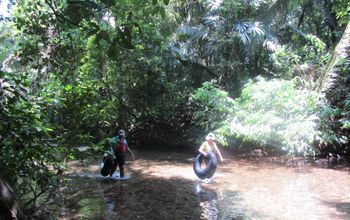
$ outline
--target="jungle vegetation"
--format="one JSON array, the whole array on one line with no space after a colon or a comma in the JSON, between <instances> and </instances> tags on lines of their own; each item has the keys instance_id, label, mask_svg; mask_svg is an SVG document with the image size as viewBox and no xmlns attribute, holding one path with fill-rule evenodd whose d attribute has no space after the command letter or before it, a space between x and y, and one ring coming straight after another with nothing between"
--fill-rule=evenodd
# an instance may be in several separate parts
<instances>
[{"instance_id":1,"label":"jungle vegetation","mask_svg":"<svg viewBox=\"0 0 350 220\"><path fill-rule=\"evenodd\" d=\"M37 207L54 202L56 195L53 190L59 187L60 182L54 170L60 170L67 160L98 154L104 150L105 139L120 127L126 129L132 145L139 148L148 146L187 147L195 145L210 131L215 132L221 145L230 148L244 147L247 143L259 147L274 147L289 155L316 156L331 154L350 155L350 55L350 3L346 0L145 0L18 0L9 2L9 16L1 16L0 33L0 121L0 162L1 176L14 188L26 215L33 214ZM89 146L86 152L79 151L79 146Z\"/></svg>"}]
</instances>

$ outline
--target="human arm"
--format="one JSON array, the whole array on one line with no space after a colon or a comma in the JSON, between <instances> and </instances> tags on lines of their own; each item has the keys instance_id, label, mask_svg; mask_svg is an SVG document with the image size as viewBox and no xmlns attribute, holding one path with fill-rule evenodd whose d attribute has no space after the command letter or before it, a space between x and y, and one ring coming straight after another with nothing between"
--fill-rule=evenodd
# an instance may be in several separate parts
<instances>
[{"instance_id":1,"label":"human arm","mask_svg":"<svg viewBox=\"0 0 350 220\"><path fill-rule=\"evenodd\" d=\"M134 156L135 157L133 153L129 147L128 142L124 139L126 145L126 149L131 155L134 160Z\"/></svg>"},{"instance_id":2,"label":"human arm","mask_svg":"<svg viewBox=\"0 0 350 220\"><path fill-rule=\"evenodd\" d=\"M213 143L215 144L215 150L216 152L219 156L221 162L225 161L224 160L219 149L216 144L217 143Z\"/></svg>"},{"instance_id":3,"label":"human arm","mask_svg":"<svg viewBox=\"0 0 350 220\"><path fill-rule=\"evenodd\" d=\"M135 157L133 153L129 147L127 149L128 151L131 155L134 160Z\"/></svg>"}]
</instances>

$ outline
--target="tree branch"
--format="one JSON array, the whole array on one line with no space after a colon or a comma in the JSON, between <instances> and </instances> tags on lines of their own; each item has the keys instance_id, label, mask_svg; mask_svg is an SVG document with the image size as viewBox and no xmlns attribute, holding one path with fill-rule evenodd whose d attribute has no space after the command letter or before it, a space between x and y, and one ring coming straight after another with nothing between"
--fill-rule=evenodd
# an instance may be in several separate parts
<instances>
[{"instance_id":1,"label":"tree branch","mask_svg":"<svg viewBox=\"0 0 350 220\"><path fill-rule=\"evenodd\" d=\"M48 0L45 0L45 2L53 12L55 15L57 19L62 19L62 20L67 22L72 25L85 29L91 32L93 31L89 28L85 26L82 26L78 23L76 23L72 21L64 16L58 13L53 6L53 4L52 6Z\"/></svg>"}]
</instances>

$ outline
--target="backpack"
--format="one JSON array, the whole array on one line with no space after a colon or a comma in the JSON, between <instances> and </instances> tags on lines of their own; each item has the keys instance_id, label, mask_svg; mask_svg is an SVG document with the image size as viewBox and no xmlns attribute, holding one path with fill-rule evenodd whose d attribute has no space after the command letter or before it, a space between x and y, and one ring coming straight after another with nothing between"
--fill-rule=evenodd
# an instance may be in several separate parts
<instances>
[{"instance_id":1,"label":"backpack","mask_svg":"<svg viewBox=\"0 0 350 220\"><path fill-rule=\"evenodd\" d=\"M117 152L121 153L125 153L126 152L127 144L126 146L126 141L120 141L116 144L116 148Z\"/></svg>"}]
</instances>

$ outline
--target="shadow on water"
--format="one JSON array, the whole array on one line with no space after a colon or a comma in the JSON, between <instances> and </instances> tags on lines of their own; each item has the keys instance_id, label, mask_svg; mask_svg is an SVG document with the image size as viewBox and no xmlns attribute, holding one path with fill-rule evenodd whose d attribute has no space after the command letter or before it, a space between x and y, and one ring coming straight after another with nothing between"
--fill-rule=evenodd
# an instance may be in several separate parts
<instances>
[{"instance_id":1,"label":"shadow on water","mask_svg":"<svg viewBox=\"0 0 350 220\"><path fill-rule=\"evenodd\" d=\"M228 194L224 196L210 189L202 188L201 183L179 178L164 179L145 176L138 172L133 171L132 176L129 180L117 180L106 178L102 178L98 175L94 176L91 174L86 175L70 176L67 180L68 187L66 191L66 206L61 212L61 217L71 219L218 219L218 212L217 201L224 200L230 197L231 201L235 193ZM243 216L244 210L241 214L237 217ZM230 219L233 219L233 214Z\"/></svg>"},{"instance_id":2,"label":"shadow on water","mask_svg":"<svg viewBox=\"0 0 350 220\"><path fill-rule=\"evenodd\" d=\"M213 183L207 184L200 181L190 181L179 178L175 178L167 179L144 177L139 173L133 173L131 179L127 180L118 180L106 178L91 174L75 176L71 176L67 179L69 188L68 186L66 193L66 206L61 212L61 217L71 219L177 219L207 219L211 220L220 219L250 219L245 208L241 205L242 199L238 192L227 191L221 192L209 188ZM141 183L139 179L143 179Z\"/></svg>"},{"instance_id":3,"label":"shadow on water","mask_svg":"<svg viewBox=\"0 0 350 220\"><path fill-rule=\"evenodd\" d=\"M180 153L138 152L136 161L127 160L127 173L131 179L123 180L115 178L102 177L99 173L98 161L86 161L86 165L80 166L75 162L66 176L67 186L65 192L65 205L60 212L60 219L206 219L212 220L224 219L349 219L350 213L350 191L348 171L341 171L314 167L303 161L279 157L262 159L248 158L241 158L225 156L226 162L219 165L216 173L211 182L200 181L194 174L192 166L195 153Z\"/></svg>"},{"instance_id":4,"label":"shadow on water","mask_svg":"<svg viewBox=\"0 0 350 220\"><path fill-rule=\"evenodd\" d=\"M183 176L175 176L182 172L180 166L191 167L193 162L180 160L175 160L178 173L174 171L175 177L169 173L166 175L155 176L156 173L152 173L152 169L159 170L157 162L159 159L153 161L152 168L146 166L148 160L140 159L134 169L129 167L129 173L130 179L122 180L114 178L104 177L98 174L94 173L81 172L67 175L67 187L65 191L65 206L61 211L61 219L174 219L249 219L247 210L241 205L242 199L238 192L228 190L222 191L219 188L219 183L214 181L209 183L201 181L195 177L193 171L189 170L193 179L189 178L185 173ZM166 167L168 163L166 159L160 166ZM172 172L171 168L167 167L166 172ZM174 164L173 160L170 164Z\"/></svg>"}]
</instances>

